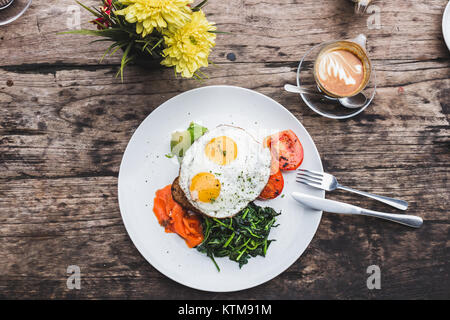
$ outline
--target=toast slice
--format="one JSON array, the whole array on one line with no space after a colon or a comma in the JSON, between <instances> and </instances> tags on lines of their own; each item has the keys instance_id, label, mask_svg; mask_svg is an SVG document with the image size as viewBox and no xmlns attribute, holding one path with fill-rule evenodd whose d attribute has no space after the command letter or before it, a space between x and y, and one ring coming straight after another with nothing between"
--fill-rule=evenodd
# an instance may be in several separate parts
<instances>
[{"instance_id":1,"label":"toast slice","mask_svg":"<svg viewBox=\"0 0 450 320\"><path fill-rule=\"evenodd\" d=\"M172 197L174 200L176 202L186 210L201 214L201 212L190 203L186 196L184 192L181 188L179 184L179 177L178 177L173 181L171 189Z\"/></svg>"}]
</instances>

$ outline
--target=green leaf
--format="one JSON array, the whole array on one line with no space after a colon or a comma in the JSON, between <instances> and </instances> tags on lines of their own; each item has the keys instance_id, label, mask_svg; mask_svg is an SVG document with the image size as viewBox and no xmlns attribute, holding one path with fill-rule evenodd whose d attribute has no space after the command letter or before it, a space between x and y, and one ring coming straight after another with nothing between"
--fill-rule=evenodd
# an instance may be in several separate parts
<instances>
[{"instance_id":1,"label":"green leaf","mask_svg":"<svg viewBox=\"0 0 450 320\"><path fill-rule=\"evenodd\" d=\"M191 9L194 12L198 11L204 6L205 6L208 1L209 0L204 0L198 4Z\"/></svg>"},{"instance_id":2,"label":"green leaf","mask_svg":"<svg viewBox=\"0 0 450 320\"><path fill-rule=\"evenodd\" d=\"M212 30L208 31L208 32L216 34L232 34L231 32L227 32L214 30Z\"/></svg>"},{"instance_id":3,"label":"green leaf","mask_svg":"<svg viewBox=\"0 0 450 320\"><path fill-rule=\"evenodd\" d=\"M249 259L253 257L266 255L269 245L273 240L267 240L272 227L276 216L280 214L270 207L263 208L251 202L247 207L231 218L223 219L204 217L203 226L203 230L205 230L203 242L196 249L202 253L206 253L208 257L229 257L229 259L238 263L240 268L248 263Z\"/></svg>"},{"instance_id":4,"label":"green leaf","mask_svg":"<svg viewBox=\"0 0 450 320\"><path fill-rule=\"evenodd\" d=\"M117 52L118 49L119 51L119 49L124 47L120 45L119 45L110 53L110 57L111 56Z\"/></svg>"},{"instance_id":5,"label":"green leaf","mask_svg":"<svg viewBox=\"0 0 450 320\"><path fill-rule=\"evenodd\" d=\"M152 51L164 41L164 39L162 38L149 50Z\"/></svg>"},{"instance_id":6,"label":"green leaf","mask_svg":"<svg viewBox=\"0 0 450 320\"><path fill-rule=\"evenodd\" d=\"M131 41L126 48L122 57L121 61L121 65L119 70L121 78L122 83L123 81L123 72L125 67L128 63L128 62L132 60L132 58L128 58L128 55L131 49L133 43Z\"/></svg>"},{"instance_id":7,"label":"green leaf","mask_svg":"<svg viewBox=\"0 0 450 320\"><path fill-rule=\"evenodd\" d=\"M79 30L74 30L66 31L58 33L56 33L60 35L63 34L76 34L87 35L98 36L102 36L102 34L98 32L101 30L93 30L85 29L81 29Z\"/></svg>"},{"instance_id":8,"label":"green leaf","mask_svg":"<svg viewBox=\"0 0 450 320\"><path fill-rule=\"evenodd\" d=\"M106 38L104 39L100 39L94 40L89 42L89 44L92 44L98 42L102 42L109 41L110 43L111 39Z\"/></svg>"},{"instance_id":9,"label":"green leaf","mask_svg":"<svg viewBox=\"0 0 450 320\"><path fill-rule=\"evenodd\" d=\"M107 26L103 24L96 20L93 20L93 24L94 23L100 26L101 28L106 29L107 29Z\"/></svg>"},{"instance_id":10,"label":"green leaf","mask_svg":"<svg viewBox=\"0 0 450 320\"><path fill-rule=\"evenodd\" d=\"M81 3L82 2L76 1L76 3L91 13L95 16L97 17L101 17L102 16L97 13L97 12Z\"/></svg>"},{"instance_id":11,"label":"green leaf","mask_svg":"<svg viewBox=\"0 0 450 320\"><path fill-rule=\"evenodd\" d=\"M116 44L115 43L111 45L108 47L108 48L104 53L100 60L100 64L101 63L106 55L113 49Z\"/></svg>"}]
</instances>

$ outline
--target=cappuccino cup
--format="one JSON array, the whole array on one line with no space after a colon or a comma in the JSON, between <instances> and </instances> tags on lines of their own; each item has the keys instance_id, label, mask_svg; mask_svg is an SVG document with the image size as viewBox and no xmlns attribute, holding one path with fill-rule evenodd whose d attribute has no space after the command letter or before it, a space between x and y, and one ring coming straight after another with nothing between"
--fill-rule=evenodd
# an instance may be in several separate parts
<instances>
[{"instance_id":1,"label":"cappuccino cup","mask_svg":"<svg viewBox=\"0 0 450 320\"><path fill-rule=\"evenodd\" d=\"M324 46L317 56L314 65L314 78L319 89L328 96L334 98L343 98L353 96L361 92L367 85L370 79L372 67L371 62L366 52L365 48L366 36L360 35L352 40L341 40L332 42Z\"/></svg>"}]
</instances>

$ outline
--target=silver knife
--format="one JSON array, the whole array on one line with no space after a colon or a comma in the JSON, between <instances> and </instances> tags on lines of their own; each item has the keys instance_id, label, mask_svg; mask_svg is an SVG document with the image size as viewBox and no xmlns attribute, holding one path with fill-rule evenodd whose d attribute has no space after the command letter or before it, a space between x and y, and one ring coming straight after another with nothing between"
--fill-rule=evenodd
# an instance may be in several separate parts
<instances>
[{"instance_id":1,"label":"silver knife","mask_svg":"<svg viewBox=\"0 0 450 320\"><path fill-rule=\"evenodd\" d=\"M418 228L424 223L421 217L409 215L386 213L366 209L356 206L341 202L321 198L304 194L297 192L293 192L292 197L297 201L304 205L313 209L334 213L362 215L380 218L415 228Z\"/></svg>"}]
</instances>

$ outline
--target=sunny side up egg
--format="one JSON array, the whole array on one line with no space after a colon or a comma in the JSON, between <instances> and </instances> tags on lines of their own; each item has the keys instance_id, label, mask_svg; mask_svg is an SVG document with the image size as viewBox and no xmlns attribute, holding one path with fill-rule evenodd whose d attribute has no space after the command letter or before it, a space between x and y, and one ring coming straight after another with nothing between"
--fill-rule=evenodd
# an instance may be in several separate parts
<instances>
[{"instance_id":1,"label":"sunny side up egg","mask_svg":"<svg viewBox=\"0 0 450 320\"><path fill-rule=\"evenodd\" d=\"M189 202L202 213L209 216L219 218L231 217L246 207L248 203L256 199L267 184L270 174L271 156L268 148L264 148L262 143L258 141L243 129L226 125L222 125L209 131L192 144L183 158L180 170L179 183Z\"/></svg>"}]
</instances>

